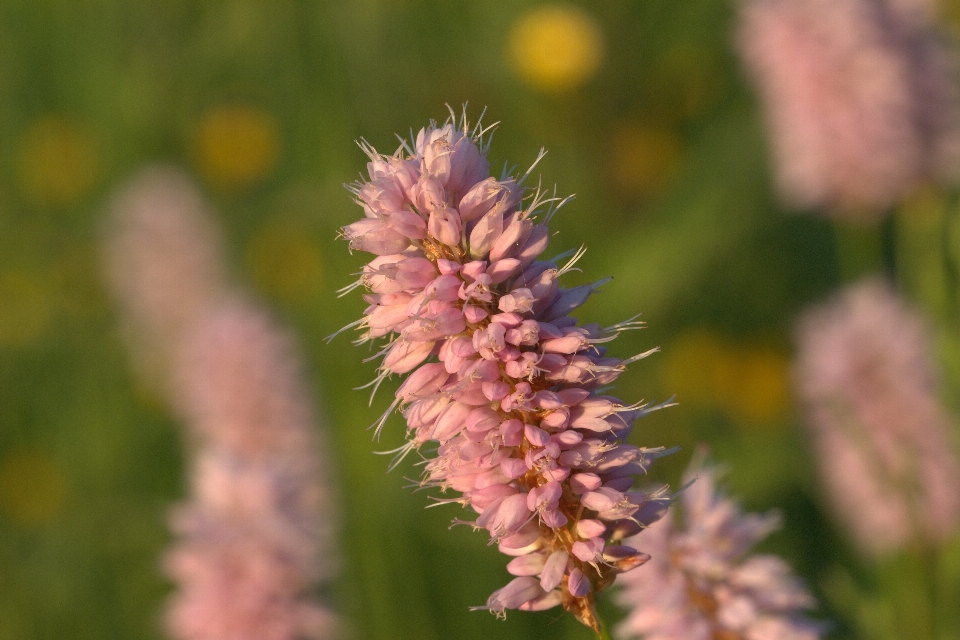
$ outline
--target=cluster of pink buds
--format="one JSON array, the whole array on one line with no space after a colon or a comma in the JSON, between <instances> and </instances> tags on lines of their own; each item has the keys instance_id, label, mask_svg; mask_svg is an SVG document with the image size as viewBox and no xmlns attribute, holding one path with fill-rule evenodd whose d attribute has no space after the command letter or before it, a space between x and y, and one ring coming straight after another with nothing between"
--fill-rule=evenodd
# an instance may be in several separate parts
<instances>
[{"instance_id":1,"label":"cluster of pink buds","mask_svg":"<svg viewBox=\"0 0 960 640\"><path fill-rule=\"evenodd\" d=\"M629 614L617 627L616 634L620 639L668 640L818 640L826 633L825 626L805 615L805 610L814 608L815 602L784 560L776 555L751 552L754 547L780 526L780 518L773 512L764 514L744 512L737 503L718 488L719 469L705 464L703 451L691 464L685 475L686 489L678 494L680 518L676 509L629 543L641 542L654 558L642 571L623 577L616 598Z\"/></svg>"},{"instance_id":2,"label":"cluster of pink buds","mask_svg":"<svg viewBox=\"0 0 960 640\"><path fill-rule=\"evenodd\" d=\"M506 609L541 610L560 605L599 633L593 598L621 573L641 565L650 557L620 542L662 517L670 501L665 486L646 492L633 486L664 449L646 449L623 443L637 418L662 406L626 405L603 392L630 364L655 350L627 359L606 357L604 343L641 324L632 320L607 328L579 324L569 314L583 304L602 282L565 289L557 281L583 254L582 250L553 260L537 260L549 243L548 221L567 200L522 187L533 168L519 178L492 179L486 157L490 130L451 118L442 127L433 122L390 156L381 155L365 142L370 180L348 185L367 217L342 229L352 248L375 254L358 281L343 291L367 287L365 317L349 326L364 331L359 343L383 337L387 342L374 358L383 357L374 387L391 374L410 374L396 392L396 399L376 424L376 433L399 405L407 422L408 442L395 451L394 466L408 453L432 442L439 445L425 467L423 485L459 492L460 496L438 501L462 503L479 515L473 522L454 521L487 530L501 552L513 557L506 568L516 578L490 596L484 608L501 616Z\"/></svg>"},{"instance_id":3,"label":"cluster of pink buds","mask_svg":"<svg viewBox=\"0 0 960 640\"><path fill-rule=\"evenodd\" d=\"M789 204L803 208L819 208L850 220L876 221L888 209L932 177L956 182L960 155L960 112L951 58L936 31L936 3L931 0L746 0L736 3L740 14L739 47L746 69L755 84L765 112L781 195Z\"/></svg>"},{"instance_id":4,"label":"cluster of pink buds","mask_svg":"<svg viewBox=\"0 0 960 640\"><path fill-rule=\"evenodd\" d=\"M859 548L873 556L883 556L913 545L933 547L944 543L960 529L960 458L954 443L955 421L937 397L938 378L930 332L925 318L906 303L888 283L872 277L843 289L831 300L805 312L797 326L798 355L795 370L796 390L805 410L825 492L838 520L847 526Z\"/></svg>"},{"instance_id":5,"label":"cluster of pink buds","mask_svg":"<svg viewBox=\"0 0 960 640\"><path fill-rule=\"evenodd\" d=\"M123 184L113 197L105 227L109 279L138 365L184 423L190 496L174 508L169 521L175 539L164 557L164 570L174 584L165 615L167 636L177 640L327 640L343 634L337 616L317 599L317 586L333 577L337 560L334 538L336 508L316 421L293 341L265 312L236 291L227 277L222 238L208 203L187 175L173 167L147 167Z\"/></svg>"}]
</instances>

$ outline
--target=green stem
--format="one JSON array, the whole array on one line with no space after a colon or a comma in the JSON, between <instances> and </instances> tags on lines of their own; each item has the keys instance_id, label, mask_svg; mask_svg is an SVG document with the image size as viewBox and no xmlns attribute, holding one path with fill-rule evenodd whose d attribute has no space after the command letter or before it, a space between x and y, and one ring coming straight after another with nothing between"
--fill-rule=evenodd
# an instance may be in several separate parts
<instances>
[{"instance_id":1,"label":"green stem","mask_svg":"<svg viewBox=\"0 0 960 640\"><path fill-rule=\"evenodd\" d=\"M921 555L920 562L930 615L930 638L940 637L938 633L941 624L940 601L939 595L938 550L928 541L924 541L920 551Z\"/></svg>"},{"instance_id":2,"label":"green stem","mask_svg":"<svg viewBox=\"0 0 960 640\"><path fill-rule=\"evenodd\" d=\"M879 226L875 224L857 224L838 219L833 226L836 252L841 278L844 282L856 281L865 275L882 271L883 263L883 245L882 232Z\"/></svg>"},{"instance_id":3,"label":"green stem","mask_svg":"<svg viewBox=\"0 0 960 640\"><path fill-rule=\"evenodd\" d=\"M600 626L600 631L599 640L612 640L612 636L610 634L609 627L604 619L598 611L596 614L598 622Z\"/></svg>"},{"instance_id":4,"label":"green stem","mask_svg":"<svg viewBox=\"0 0 960 640\"><path fill-rule=\"evenodd\" d=\"M936 342L935 351L945 377L941 391L947 403L955 409L960 408L960 310L960 201L960 194L953 192L929 192L904 202L898 211L895 220L895 257L898 286L908 300L919 306L933 322L933 329Z\"/></svg>"}]
</instances>

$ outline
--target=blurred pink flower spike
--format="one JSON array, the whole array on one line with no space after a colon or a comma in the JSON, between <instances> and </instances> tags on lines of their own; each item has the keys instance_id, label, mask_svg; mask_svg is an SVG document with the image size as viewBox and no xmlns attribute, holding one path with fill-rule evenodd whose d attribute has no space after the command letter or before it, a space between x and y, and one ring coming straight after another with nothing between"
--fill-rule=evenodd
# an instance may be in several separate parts
<instances>
[{"instance_id":1,"label":"blurred pink flower spike","mask_svg":"<svg viewBox=\"0 0 960 640\"><path fill-rule=\"evenodd\" d=\"M520 177L490 178L486 155L492 127L471 126L452 115L442 126L432 123L388 157L363 142L370 180L348 185L366 216L342 230L352 248L376 254L358 281L343 291L365 286L368 307L359 323L360 343L386 337L376 386L391 373L408 374L390 407L375 424L377 434L398 405L407 421L408 443L395 451L394 467L407 454L428 443L437 443L436 456L427 460L421 485L458 492L460 497L437 500L438 504L457 502L479 514L475 520L454 521L487 531L502 552L513 557L507 568L517 577L480 607L502 616L507 609L539 610L561 605L599 634L594 596L611 584L617 574L640 565L647 556L618 542L661 517L671 499L665 487L645 491L634 488L635 482L664 451L623 444L636 418L666 405L625 404L603 392L637 357L625 360L606 356L604 343L641 324L632 320L604 329L595 324L580 326L569 314L583 304L603 282L563 290L558 279L572 269L584 250L567 254L568 261L538 259L547 246L549 219L569 200L523 186L533 167Z\"/></svg>"},{"instance_id":2,"label":"blurred pink flower spike","mask_svg":"<svg viewBox=\"0 0 960 640\"><path fill-rule=\"evenodd\" d=\"M629 613L616 629L616 637L650 640L707 640L748 638L754 640L817 640L825 632L821 625L805 617L802 612L814 605L814 601L778 556L749 554L752 548L780 525L776 514L744 513L737 504L719 492L716 486L717 470L694 462L688 470L686 481L695 480L678 493L680 518L676 509L661 520L627 542L644 548L652 557L641 570L625 574L618 582L622 586L615 598Z\"/></svg>"},{"instance_id":3,"label":"blurred pink flower spike","mask_svg":"<svg viewBox=\"0 0 960 640\"><path fill-rule=\"evenodd\" d=\"M935 366L931 356L931 342L923 319L900 300L891 287L879 280L868 280L846 289L825 305L809 310L798 324L795 376L799 395L805 407L825 489L838 519L847 525L861 549L876 556L905 547L912 539L937 544L957 531L960 520L960 464L953 439L954 423L936 397Z\"/></svg>"},{"instance_id":4,"label":"blurred pink flower spike","mask_svg":"<svg viewBox=\"0 0 960 640\"><path fill-rule=\"evenodd\" d=\"M169 604L168 621L171 635L182 640L288 640L335 638L336 624L333 614L309 600L307 595L319 580L331 578L332 499L320 481L313 417L290 340L257 308L236 300L216 308L197 325L185 341L177 372L179 406L197 447L192 465L192 499L176 510L172 523L179 540L166 558L167 571L179 588Z\"/></svg>"},{"instance_id":5,"label":"blurred pink flower spike","mask_svg":"<svg viewBox=\"0 0 960 640\"><path fill-rule=\"evenodd\" d=\"M187 330L226 290L225 262L222 238L208 205L194 183L183 172L171 167L150 167L139 172L115 193L108 206L106 225L105 258L108 281L119 307L120 319L134 357L137 371L145 383L166 398L169 394L171 355Z\"/></svg>"},{"instance_id":6,"label":"blurred pink flower spike","mask_svg":"<svg viewBox=\"0 0 960 640\"><path fill-rule=\"evenodd\" d=\"M152 357L163 393L186 423L190 454L191 499L174 510L170 524L179 539L164 559L167 572L177 586L166 613L169 635L180 640L287 640L336 638L336 617L307 597L316 584L331 577L336 561L333 552L334 508L320 464L315 420L290 339L258 308L237 298L227 285L220 236L204 200L190 179L173 168L148 168L137 175L112 199L107 231L108 274L135 352Z\"/></svg>"},{"instance_id":7,"label":"blurred pink flower spike","mask_svg":"<svg viewBox=\"0 0 960 640\"><path fill-rule=\"evenodd\" d=\"M933 30L935 4L927 0L743 0L738 43L746 67L755 82L765 112L780 190L787 203L802 208L824 208L833 214L873 221L925 180L937 177L957 181L960 149L957 91L952 80L951 60Z\"/></svg>"}]
</instances>

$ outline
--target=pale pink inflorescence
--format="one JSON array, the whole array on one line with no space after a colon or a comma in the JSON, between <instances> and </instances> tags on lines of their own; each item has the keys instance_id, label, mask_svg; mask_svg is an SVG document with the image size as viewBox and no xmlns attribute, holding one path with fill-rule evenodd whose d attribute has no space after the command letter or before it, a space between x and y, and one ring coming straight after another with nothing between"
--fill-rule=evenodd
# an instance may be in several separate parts
<instances>
[{"instance_id":1,"label":"pale pink inflorescence","mask_svg":"<svg viewBox=\"0 0 960 640\"><path fill-rule=\"evenodd\" d=\"M151 167L143 170L116 192L109 205L105 251L107 275L120 311L120 317L140 376L164 396L168 390L172 348L212 302L222 295L226 287L223 242L209 207L193 182L179 170L169 167Z\"/></svg>"},{"instance_id":2,"label":"pale pink inflorescence","mask_svg":"<svg viewBox=\"0 0 960 640\"><path fill-rule=\"evenodd\" d=\"M795 370L798 392L806 410L827 495L839 520L845 523L860 547L871 554L882 554L901 548L912 540L941 541L957 530L960 520L960 464L952 438L953 422L937 399L930 341L923 319L907 307L888 285L879 280L868 280L842 291L833 301L807 312L797 327L798 354Z\"/></svg>"},{"instance_id":3,"label":"pale pink inflorescence","mask_svg":"<svg viewBox=\"0 0 960 640\"><path fill-rule=\"evenodd\" d=\"M775 555L750 554L751 549L779 526L779 518L774 514L744 513L735 502L717 490L715 469L697 465L688 471L688 480L696 480L678 496L680 517L676 508L663 519L627 542L641 546L653 556L642 571L627 574L620 578L616 599L629 613L616 629L617 638L642 638L646 640L815 640L821 637L823 628L803 615L815 603L783 560Z\"/></svg>"},{"instance_id":4,"label":"pale pink inflorescence","mask_svg":"<svg viewBox=\"0 0 960 640\"><path fill-rule=\"evenodd\" d=\"M385 337L378 382L390 374L409 374L377 428L398 405L406 419L409 443L397 450L398 458L430 443L437 455L426 462L423 484L461 494L440 502L456 502L471 508L479 517L466 523L487 531L503 553L513 557L507 568L516 578L490 596L484 608L501 615L507 609L542 610L561 604L582 622L598 630L593 595L610 585L616 575L644 563L648 556L620 542L662 516L670 500L665 488L645 491L634 488L635 481L663 451L623 444L635 419L653 408L623 404L602 390L642 355L624 360L606 356L604 344L639 323L629 322L604 329L596 325L579 326L571 315L601 283L562 289L557 279L572 267L580 251L562 268L555 260L538 260L548 245L548 221L563 202L537 192L524 195L523 178L490 178L485 132L451 119L441 127L433 123L388 157L363 144L370 158L369 179L349 186L367 216L342 229L352 248L376 254L354 286L366 286L368 307L356 325L364 332L360 342Z\"/></svg>"},{"instance_id":5,"label":"pale pink inflorescence","mask_svg":"<svg viewBox=\"0 0 960 640\"><path fill-rule=\"evenodd\" d=\"M258 307L240 300L227 284L220 235L204 200L190 179L172 168L149 168L136 175L112 200L107 230L108 273L135 353L150 356L152 380L187 425L191 498L172 512L171 525L178 539L164 560L167 572L177 586L166 613L169 635L180 640L276 640L323 639L336 637L335 617L309 595L334 572L332 498L321 467L315 421L290 340Z\"/></svg>"},{"instance_id":6,"label":"pale pink inflorescence","mask_svg":"<svg viewBox=\"0 0 960 640\"><path fill-rule=\"evenodd\" d=\"M193 497L175 510L171 524L179 539L166 558L167 573L179 585L166 613L171 636L183 640L288 640L332 638L336 635L335 617L307 596L317 582L330 577L331 497L320 480L314 422L290 339L277 329L264 313L244 302L231 302L211 311L189 334L177 364L179 405L196 445L191 470Z\"/></svg>"},{"instance_id":7,"label":"pale pink inflorescence","mask_svg":"<svg viewBox=\"0 0 960 640\"><path fill-rule=\"evenodd\" d=\"M878 216L923 181L934 177L957 178L958 142L957 95L951 79L951 62L933 30L934 3L929 0L741 0L740 49L764 105L781 193L790 204L804 208L819 208L867 220Z\"/></svg>"}]
</instances>

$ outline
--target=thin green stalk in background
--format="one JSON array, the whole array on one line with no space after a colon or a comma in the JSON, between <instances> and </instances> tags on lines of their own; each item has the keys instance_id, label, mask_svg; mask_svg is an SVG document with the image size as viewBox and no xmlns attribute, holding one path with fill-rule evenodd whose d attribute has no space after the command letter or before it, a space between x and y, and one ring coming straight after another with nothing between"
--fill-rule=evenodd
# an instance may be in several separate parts
<instances>
[{"instance_id":1,"label":"thin green stalk in background","mask_svg":"<svg viewBox=\"0 0 960 640\"><path fill-rule=\"evenodd\" d=\"M897 285L904 295L920 307L933 322L937 357L944 377L941 392L947 405L956 410L960 409L960 214L956 194L945 194L941 192L923 192L904 202L896 213L895 224L895 260Z\"/></svg>"},{"instance_id":2,"label":"thin green stalk in background","mask_svg":"<svg viewBox=\"0 0 960 640\"><path fill-rule=\"evenodd\" d=\"M612 636L610 635L609 626L603 616L598 612L597 617L600 627L600 640L612 640Z\"/></svg>"},{"instance_id":3,"label":"thin green stalk in background","mask_svg":"<svg viewBox=\"0 0 960 640\"><path fill-rule=\"evenodd\" d=\"M883 241L881 227L877 224L849 222L841 218L836 220L833 226L837 258L841 277L844 282L852 282L870 274L879 273L883 266Z\"/></svg>"}]
</instances>

